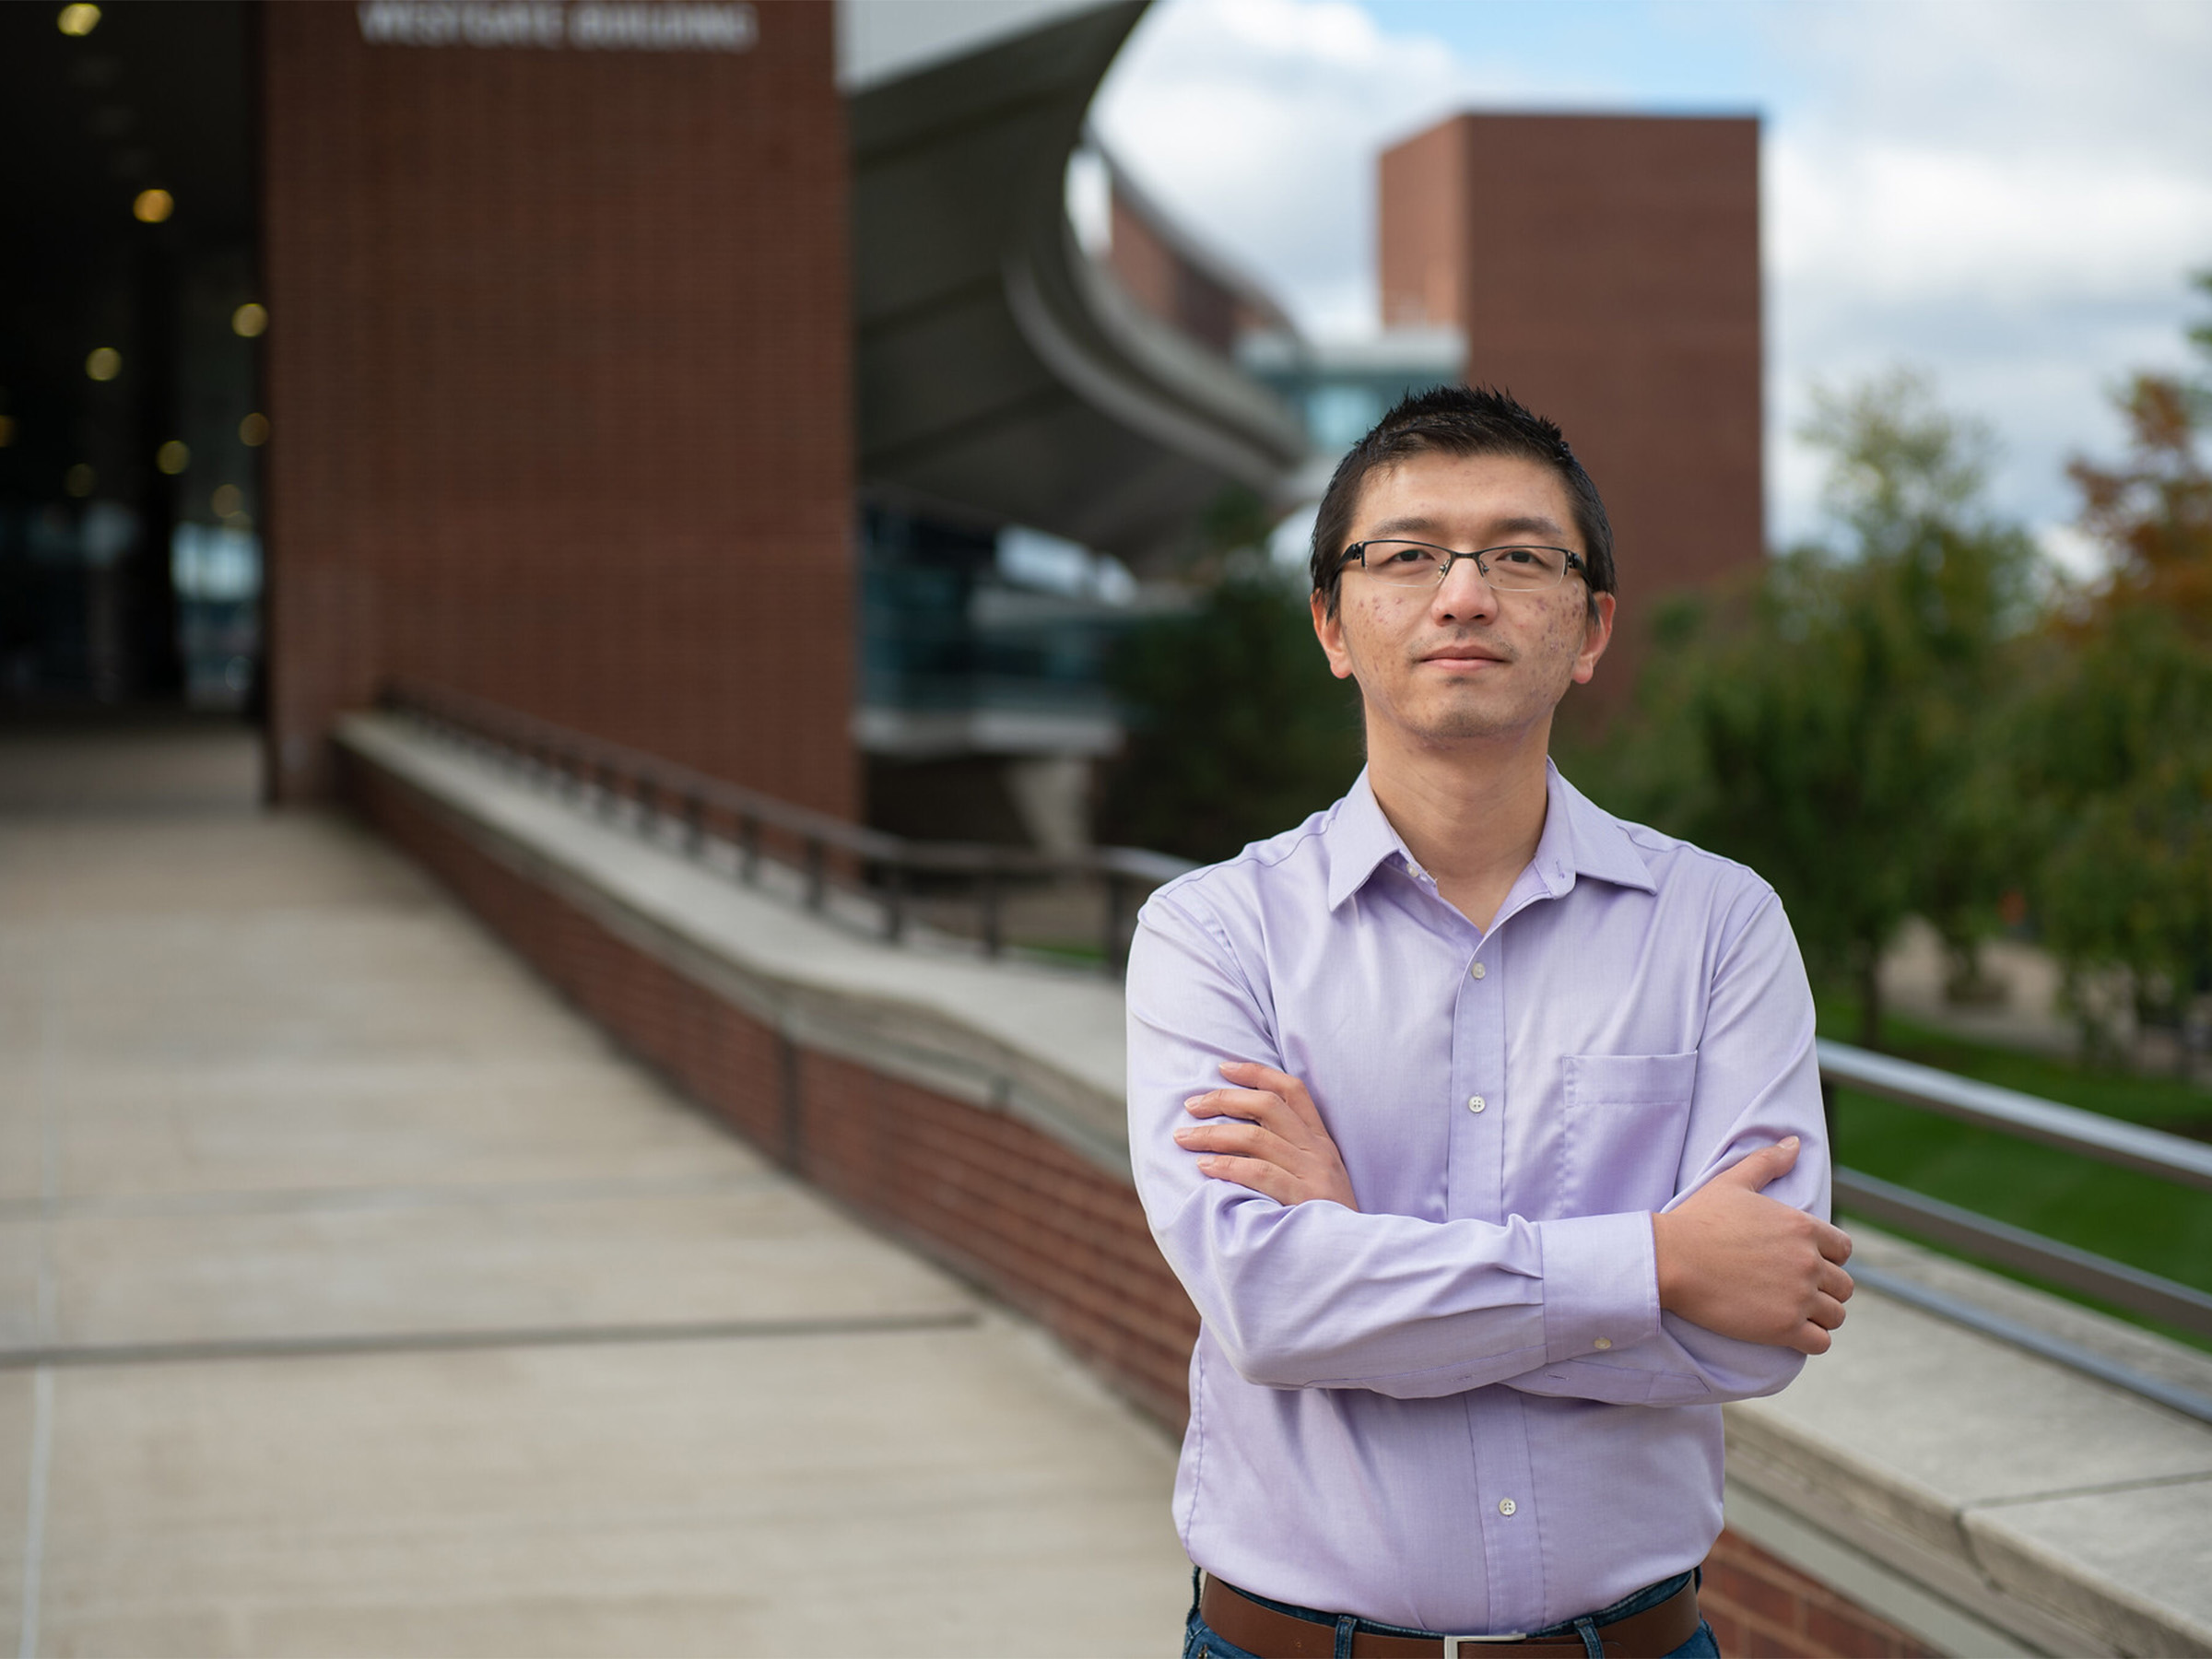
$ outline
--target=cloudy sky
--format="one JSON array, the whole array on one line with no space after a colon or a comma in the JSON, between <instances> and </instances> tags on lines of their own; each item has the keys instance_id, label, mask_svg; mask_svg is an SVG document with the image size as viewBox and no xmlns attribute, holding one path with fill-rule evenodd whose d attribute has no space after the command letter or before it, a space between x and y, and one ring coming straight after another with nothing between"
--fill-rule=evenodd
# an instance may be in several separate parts
<instances>
[{"instance_id":1,"label":"cloudy sky","mask_svg":"<svg viewBox=\"0 0 2212 1659\"><path fill-rule=\"evenodd\" d=\"M1461 108L1759 113L1763 119L1763 229L1768 302L1769 525L1784 540L1816 526L1818 465L1793 439L1814 382L1841 385L1901 363L1931 372L1947 405L1987 420L2001 442L1997 503L2040 529L2063 525L2074 511L2062 465L2074 452L2112 453L2120 436L2105 394L2131 367L2181 364L2183 321L2201 312L2184 280L2212 260L2212 5L2199 0L1158 0L1103 88L1093 115L1109 147L1153 194L1274 289L1311 333L1343 336L1374 330L1373 166L1380 150Z\"/></svg>"}]
</instances>

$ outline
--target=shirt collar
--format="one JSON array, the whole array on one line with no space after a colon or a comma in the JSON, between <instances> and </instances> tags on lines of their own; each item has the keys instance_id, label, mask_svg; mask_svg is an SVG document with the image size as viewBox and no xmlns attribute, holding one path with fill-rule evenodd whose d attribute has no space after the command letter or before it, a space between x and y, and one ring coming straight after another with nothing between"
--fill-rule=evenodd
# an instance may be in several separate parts
<instances>
[{"instance_id":1,"label":"shirt collar","mask_svg":"<svg viewBox=\"0 0 2212 1659\"><path fill-rule=\"evenodd\" d=\"M1623 825L1577 791L1547 759L1547 820L1529 870L1551 898L1563 896L1581 876L1655 892L1656 884ZM1379 866L1394 857L1413 863L1402 841L1375 799L1364 768L1335 813L1325 833L1329 853L1327 901L1332 912L1366 884Z\"/></svg>"}]
</instances>

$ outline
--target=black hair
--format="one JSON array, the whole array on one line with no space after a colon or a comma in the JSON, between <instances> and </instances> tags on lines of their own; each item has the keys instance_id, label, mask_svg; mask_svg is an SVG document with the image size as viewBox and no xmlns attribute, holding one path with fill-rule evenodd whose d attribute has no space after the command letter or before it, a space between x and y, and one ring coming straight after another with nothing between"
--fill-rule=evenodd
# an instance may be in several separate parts
<instances>
[{"instance_id":1,"label":"black hair","mask_svg":"<svg viewBox=\"0 0 2212 1659\"><path fill-rule=\"evenodd\" d=\"M1582 547L1589 594L1617 592L1611 529L1597 488L1555 423L1530 411L1505 391L1453 384L1407 394L1351 448L1337 465L1318 510L1312 546L1311 572L1313 590L1324 596L1326 613L1334 617L1338 606L1342 563L1362 488L1369 473L1430 452L1464 456L1496 454L1522 456L1550 467L1562 479Z\"/></svg>"}]
</instances>

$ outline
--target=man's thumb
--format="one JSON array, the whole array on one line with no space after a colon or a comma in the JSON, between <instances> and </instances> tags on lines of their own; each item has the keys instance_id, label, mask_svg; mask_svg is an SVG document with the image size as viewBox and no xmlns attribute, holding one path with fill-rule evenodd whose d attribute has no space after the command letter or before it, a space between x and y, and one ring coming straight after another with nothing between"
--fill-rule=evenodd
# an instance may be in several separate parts
<instances>
[{"instance_id":1,"label":"man's thumb","mask_svg":"<svg viewBox=\"0 0 2212 1659\"><path fill-rule=\"evenodd\" d=\"M1715 1179L1731 1181L1752 1191L1759 1191L1792 1170L1800 1149L1799 1137L1791 1135L1775 1145L1760 1148L1747 1155Z\"/></svg>"}]
</instances>

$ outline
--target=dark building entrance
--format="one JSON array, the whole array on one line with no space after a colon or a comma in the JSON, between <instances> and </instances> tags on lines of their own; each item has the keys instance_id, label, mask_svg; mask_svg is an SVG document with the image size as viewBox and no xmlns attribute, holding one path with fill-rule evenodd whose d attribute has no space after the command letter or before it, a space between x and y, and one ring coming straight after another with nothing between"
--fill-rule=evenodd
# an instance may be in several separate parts
<instances>
[{"instance_id":1,"label":"dark building entrance","mask_svg":"<svg viewBox=\"0 0 2212 1659\"><path fill-rule=\"evenodd\" d=\"M0 6L0 194L8 225L0 241L0 708L162 703L233 710L249 704L259 677L260 447L269 434L257 391L257 340L268 323L259 290L248 88L251 11L243 3Z\"/></svg>"}]
</instances>

